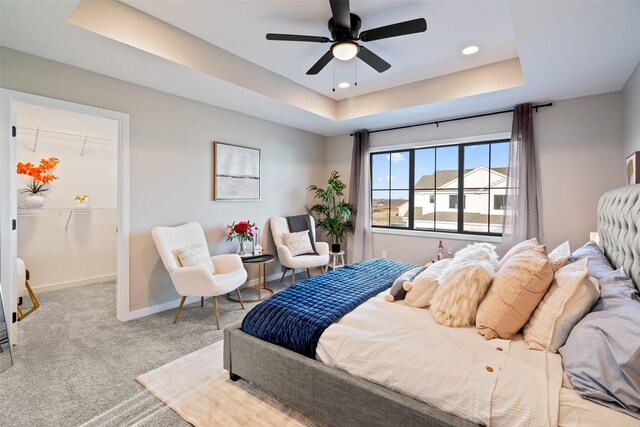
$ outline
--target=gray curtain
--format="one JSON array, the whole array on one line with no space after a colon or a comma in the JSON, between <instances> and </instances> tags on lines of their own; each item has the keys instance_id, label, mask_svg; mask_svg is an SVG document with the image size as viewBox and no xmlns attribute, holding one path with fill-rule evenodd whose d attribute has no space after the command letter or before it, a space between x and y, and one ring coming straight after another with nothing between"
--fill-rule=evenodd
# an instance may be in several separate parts
<instances>
[{"instance_id":1,"label":"gray curtain","mask_svg":"<svg viewBox=\"0 0 640 427\"><path fill-rule=\"evenodd\" d=\"M348 251L347 252L347 259L348 263L358 262L372 258L372 248L370 223L369 180L369 162L368 158L369 138L369 132L366 130L361 130L354 133L351 169L349 187L349 201L354 204L357 210L357 214L355 217L355 232L347 238Z\"/></svg>"},{"instance_id":2,"label":"gray curtain","mask_svg":"<svg viewBox=\"0 0 640 427\"><path fill-rule=\"evenodd\" d=\"M516 244L524 240L536 237L540 239L539 230L539 219L536 168L533 127L533 117L531 104L519 104L514 109L511 141L510 162L507 183L509 187L507 191L503 236L500 251L503 254Z\"/></svg>"}]
</instances>

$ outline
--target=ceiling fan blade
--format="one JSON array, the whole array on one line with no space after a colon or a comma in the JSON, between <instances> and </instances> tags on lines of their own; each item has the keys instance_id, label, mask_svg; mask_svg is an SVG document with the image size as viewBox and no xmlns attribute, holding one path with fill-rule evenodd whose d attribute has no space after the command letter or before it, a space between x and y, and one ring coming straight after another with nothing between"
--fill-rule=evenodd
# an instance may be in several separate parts
<instances>
[{"instance_id":1,"label":"ceiling fan blade","mask_svg":"<svg viewBox=\"0 0 640 427\"><path fill-rule=\"evenodd\" d=\"M362 46L360 46L357 56L360 59L376 70L377 72L381 73L389 69L391 65L377 55L366 48Z\"/></svg>"},{"instance_id":2,"label":"ceiling fan blade","mask_svg":"<svg viewBox=\"0 0 640 427\"><path fill-rule=\"evenodd\" d=\"M376 28L361 32L359 39L365 42L383 39L405 35L417 33L426 31L427 25L425 18L419 18L416 19Z\"/></svg>"},{"instance_id":3,"label":"ceiling fan blade","mask_svg":"<svg viewBox=\"0 0 640 427\"><path fill-rule=\"evenodd\" d=\"M351 18L349 0L330 0L330 4L335 25L348 30L352 29L351 28Z\"/></svg>"},{"instance_id":4,"label":"ceiling fan blade","mask_svg":"<svg viewBox=\"0 0 640 427\"><path fill-rule=\"evenodd\" d=\"M303 35L285 34L269 33L265 35L267 40L285 41L289 41L312 42L325 43L330 42L330 39L326 37Z\"/></svg>"},{"instance_id":5,"label":"ceiling fan blade","mask_svg":"<svg viewBox=\"0 0 640 427\"><path fill-rule=\"evenodd\" d=\"M333 58L333 54L330 49L329 51L322 56L307 72L306 74L309 75L315 75L319 73Z\"/></svg>"}]
</instances>

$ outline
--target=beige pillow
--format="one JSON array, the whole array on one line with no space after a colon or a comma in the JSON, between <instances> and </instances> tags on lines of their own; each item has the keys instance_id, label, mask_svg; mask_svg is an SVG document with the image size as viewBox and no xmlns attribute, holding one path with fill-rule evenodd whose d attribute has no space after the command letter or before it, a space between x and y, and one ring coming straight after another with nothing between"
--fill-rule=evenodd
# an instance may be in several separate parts
<instances>
[{"instance_id":1,"label":"beige pillow","mask_svg":"<svg viewBox=\"0 0 640 427\"><path fill-rule=\"evenodd\" d=\"M213 274L215 274L215 268L210 255L206 246L198 244L176 250L176 254L182 267L201 265Z\"/></svg>"},{"instance_id":2,"label":"beige pillow","mask_svg":"<svg viewBox=\"0 0 640 427\"><path fill-rule=\"evenodd\" d=\"M299 231L301 232L287 233L283 233L283 239L285 244L290 251L292 256L295 256L305 254L310 254L314 253L314 251L309 238L309 230Z\"/></svg>"},{"instance_id":3,"label":"beige pillow","mask_svg":"<svg viewBox=\"0 0 640 427\"><path fill-rule=\"evenodd\" d=\"M450 263L452 259L444 259L435 262L417 276L416 276L412 282L404 282L403 287L407 292L404 300L406 305L422 308L427 307L430 303L432 297L439 285L439 278L443 271Z\"/></svg>"},{"instance_id":4,"label":"beige pillow","mask_svg":"<svg viewBox=\"0 0 640 427\"><path fill-rule=\"evenodd\" d=\"M498 338L508 339L524 326L548 289L553 279L553 271L547 256L536 249L530 249L516 254L509 258L495 276L485 298L479 306L476 319L476 326L479 332L486 339Z\"/></svg>"},{"instance_id":5,"label":"beige pillow","mask_svg":"<svg viewBox=\"0 0 640 427\"><path fill-rule=\"evenodd\" d=\"M549 260L554 271L554 273L558 271L563 267L568 264L571 256L571 252L569 242L568 240L557 247L552 251L548 255Z\"/></svg>"},{"instance_id":6,"label":"beige pillow","mask_svg":"<svg viewBox=\"0 0 640 427\"><path fill-rule=\"evenodd\" d=\"M555 353L566 341L572 328L590 311L600 295L600 287L598 281L589 276L586 257L585 259L569 264L557 271L551 286L527 323L524 328L524 338L530 348L540 350L548 350Z\"/></svg>"},{"instance_id":7,"label":"beige pillow","mask_svg":"<svg viewBox=\"0 0 640 427\"><path fill-rule=\"evenodd\" d=\"M546 246L540 244L536 238L534 238L521 242L512 247L502 258L499 262L497 266L498 270L505 264L507 260L517 254L527 250L534 250L546 255Z\"/></svg>"}]
</instances>

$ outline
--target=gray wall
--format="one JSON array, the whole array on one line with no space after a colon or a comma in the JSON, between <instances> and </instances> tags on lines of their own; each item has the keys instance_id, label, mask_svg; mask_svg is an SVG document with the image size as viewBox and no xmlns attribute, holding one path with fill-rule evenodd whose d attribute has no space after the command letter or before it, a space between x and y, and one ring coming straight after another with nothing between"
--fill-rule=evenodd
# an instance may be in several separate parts
<instances>
[{"instance_id":1,"label":"gray wall","mask_svg":"<svg viewBox=\"0 0 640 427\"><path fill-rule=\"evenodd\" d=\"M224 241L224 226L235 220L252 219L264 230L270 216L303 212L305 204L310 201L306 187L313 183L321 184L325 179L326 138L320 136L182 98L13 50L1 48L0 87L122 112L130 114L130 310L134 311L174 300L178 297L162 265L150 235L150 229L157 225L173 225L196 220L203 225L212 254L232 252L236 247ZM262 200L258 202L212 202L212 144L214 140L262 149ZM263 235L263 245L273 251L272 238ZM268 274L280 271L276 262L269 266Z\"/></svg>"},{"instance_id":2,"label":"gray wall","mask_svg":"<svg viewBox=\"0 0 640 427\"><path fill-rule=\"evenodd\" d=\"M640 63L635 70L623 88L623 111L624 153L625 158L633 153L640 150Z\"/></svg>"},{"instance_id":3,"label":"gray wall","mask_svg":"<svg viewBox=\"0 0 640 427\"><path fill-rule=\"evenodd\" d=\"M544 242L551 248L567 240L576 248L587 240L590 232L596 230L596 210L598 199L605 190L624 184L624 172L622 136L622 96L620 92L556 102L552 107L540 109L538 113L534 113L534 130L539 170L539 186L542 214L541 223ZM443 124L438 127L430 126L373 134L371 138L371 145L375 147L506 132L511 130L511 114L500 115ZM439 239L421 236L374 233L373 244L374 256L380 257L383 250L387 251L388 257L421 263L434 257ZM352 139L347 134L328 138L327 172L337 168L348 181L349 176ZM466 245L469 241L444 238L445 247L460 248Z\"/></svg>"}]
</instances>

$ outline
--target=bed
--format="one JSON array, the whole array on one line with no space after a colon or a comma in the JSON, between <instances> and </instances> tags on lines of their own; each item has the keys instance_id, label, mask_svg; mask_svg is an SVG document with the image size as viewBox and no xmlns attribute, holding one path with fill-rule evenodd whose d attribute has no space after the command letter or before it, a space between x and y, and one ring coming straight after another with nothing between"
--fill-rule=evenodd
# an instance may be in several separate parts
<instances>
[{"instance_id":1,"label":"bed","mask_svg":"<svg viewBox=\"0 0 640 427\"><path fill-rule=\"evenodd\" d=\"M239 324L224 330L224 365L233 379L242 378L328 424L344 426L418 426L460 426L486 424L486 396L476 390L473 403L474 415L470 416L464 411L465 398L456 398L456 390L446 388L446 379L430 392L423 389L407 390L393 385L405 383L403 376L416 376L430 361L419 359L420 348L413 346L404 359L385 353L385 348L391 348L404 338L391 331L423 323L424 317L402 325L409 307L400 307L383 301L384 289L328 327L317 342L314 359L244 333ZM622 266L637 286L640 279L640 250L637 231L640 226L640 185L611 190L601 197L598 210L598 227L602 248L615 268ZM534 392L555 396L556 408L549 407L539 425L545 425L575 425L640 425L639 420L584 399L573 390L561 386L562 375L558 376L559 356L537 351L545 357L531 362L546 370L550 379L546 384L533 383L526 386L534 387ZM485 341L494 350L510 345L510 352L525 351L520 338L516 337L508 342L501 340ZM491 363L503 363L505 371L523 369L492 357ZM520 425L517 414L501 414L514 425ZM427 315L428 311L416 308L411 316ZM435 405L425 395L433 394L439 399ZM511 376L511 382L502 387L506 391L515 384ZM372 338L379 343L379 347L369 348ZM369 336L369 341L358 342L358 336ZM514 399L503 391L501 399ZM478 368L486 368L487 364L480 360ZM500 414L489 414L493 422ZM397 309L405 310L401 318ZM349 345L340 344L347 338ZM347 334L358 329L351 337ZM536 410L544 411L543 405ZM459 335L469 332L457 331Z\"/></svg>"}]
</instances>

